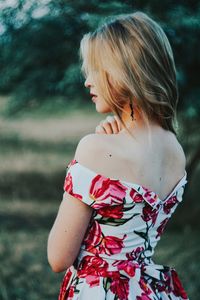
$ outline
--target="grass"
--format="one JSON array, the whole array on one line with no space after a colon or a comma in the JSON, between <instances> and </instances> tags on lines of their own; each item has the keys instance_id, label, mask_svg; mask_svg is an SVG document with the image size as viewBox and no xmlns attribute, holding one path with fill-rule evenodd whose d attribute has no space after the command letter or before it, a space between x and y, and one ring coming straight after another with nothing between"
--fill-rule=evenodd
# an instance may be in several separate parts
<instances>
[{"instance_id":1,"label":"grass","mask_svg":"<svg viewBox=\"0 0 200 300\"><path fill-rule=\"evenodd\" d=\"M55 274L51 271L47 261L46 248L48 234L56 215L63 191L62 189L67 163L71 160L78 141L86 134L93 133L102 117L87 107L75 110L71 108L67 109L63 104L57 107L48 103L40 108L33 108L28 112L27 110L11 118L6 118L3 112L5 108L6 98L0 98L0 166L0 252L0 300L56 300L63 274ZM198 227L192 227L194 215L188 214L187 226L184 218L179 226L169 227L156 248L154 262L174 266L178 272L191 300L199 300L198 294L200 289L199 279L200 273L200 251ZM196 176L192 187L191 196L197 203L199 191L198 176ZM177 215L181 216L184 207L190 212L191 203L187 200L179 211L178 207ZM171 225L177 218L172 219Z\"/></svg>"},{"instance_id":2,"label":"grass","mask_svg":"<svg viewBox=\"0 0 200 300\"><path fill-rule=\"evenodd\" d=\"M9 240L8 237L8 232L5 231L1 236L2 244L0 254L1 261L4 260L1 264L0 298L3 300L18 299L22 300L57 299L58 291L62 276L51 273L46 259L45 250L47 231L39 229L33 232L23 229L23 230L9 233Z\"/></svg>"},{"instance_id":3,"label":"grass","mask_svg":"<svg viewBox=\"0 0 200 300\"><path fill-rule=\"evenodd\" d=\"M58 209L59 201L56 202L38 201L34 199L26 201L17 199L8 201L2 201L0 205L0 210L1 228L0 235L1 239L0 248L0 259L1 263L0 274L0 300L9 300L13 299L20 300L36 300L40 299L45 300L52 300L57 298L61 281L64 274L55 274L51 271L47 261L46 248L48 234ZM198 300L198 293L200 289L200 285L198 276L200 265L200 246L198 242L199 234L197 231L183 230L179 232L167 230L159 243L154 256L154 261L158 263L173 266L175 267L184 286L192 300Z\"/></svg>"}]
</instances>

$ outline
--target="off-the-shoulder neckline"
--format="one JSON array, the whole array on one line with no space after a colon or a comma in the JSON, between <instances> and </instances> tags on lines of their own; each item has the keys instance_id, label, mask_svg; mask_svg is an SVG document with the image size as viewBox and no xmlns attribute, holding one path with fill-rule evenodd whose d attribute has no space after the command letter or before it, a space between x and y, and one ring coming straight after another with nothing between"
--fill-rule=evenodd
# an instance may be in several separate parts
<instances>
[{"instance_id":1,"label":"off-the-shoulder neckline","mask_svg":"<svg viewBox=\"0 0 200 300\"><path fill-rule=\"evenodd\" d=\"M98 175L110 180L117 181L127 186L136 188L137 191L141 188L152 195L154 199L156 199L160 202L164 202L168 200L171 196L175 194L179 187L183 186L186 182L187 184L187 174L186 170L184 170L184 174L183 176L177 183L169 194L163 199L160 198L157 193L156 193L149 188L143 185L133 182L131 182L123 180L116 178L106 176L89 168L85 166L77 160L75 159L74 159L67 165L70 166L75 164L78 165L82 168L96 175Z\"/></svg>"}]
</instances>

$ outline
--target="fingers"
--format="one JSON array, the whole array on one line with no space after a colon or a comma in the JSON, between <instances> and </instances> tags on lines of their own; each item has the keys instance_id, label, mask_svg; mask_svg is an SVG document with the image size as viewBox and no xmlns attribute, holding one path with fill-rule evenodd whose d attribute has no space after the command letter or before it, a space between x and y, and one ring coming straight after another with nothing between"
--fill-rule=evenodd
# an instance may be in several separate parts
<instances>
[{"instance_id":1,"label":"fingers","mask_svg":"<svg viewBox=\"0 0 200 300\"><path fill-rule=\"evenodd\" d=\"M98 126L96 128L97 133L112 134L113 132L111 124L105 119L106 120L102 120Z\"/></svg>"},{"instance_id":2,"label":"fingers","mask_svg":"<svg viewBox=\"0 0 200 300\"><path fill-rule=\"evenodd\" d=\"M117 115L114 115L114 117L117 123L118 130L119 132L122 128L121 127L121 122Z\"/></svg>"},{"instance_id":3,"label":"fingers","mask_svg":"<svg viewBox=\"0 0 200 300\"><path fill-rule=\"evenodd\" d=\"M115 116L107 116L107 118L106 119L101 121L100 123L96 128L95 133L112 134L116 134L121 130L120 128L120 124L119 119Z\"/></svg>"},{"instance_id":4,"label":"fingers","mask_svg":"<svg viewBox=\"0 0 200 300\"><path fill-rule=\"evenodd\" d=\"M102 126L100 125L98 125L95 130L95 133L102 134L106 134L106 132Z\"/></svg>"},{"instance_id":5,"label":"fingers","mask_svg":"<svg viewBox=\"0 0 200 300\"><path fill-rule=\"evenodd\" d=\"M105 126L108 126L109 123L110 132L116 134L119 132L118 127L117 121L116 120L114 116L107 116Z\"/></svg>"}]
</instances>

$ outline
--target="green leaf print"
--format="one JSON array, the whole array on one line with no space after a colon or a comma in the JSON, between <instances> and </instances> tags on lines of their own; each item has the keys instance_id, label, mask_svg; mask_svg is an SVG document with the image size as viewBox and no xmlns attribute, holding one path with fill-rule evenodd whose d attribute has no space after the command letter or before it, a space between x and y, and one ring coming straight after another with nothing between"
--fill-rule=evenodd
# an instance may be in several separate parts
<instances>
[{"instance_id":1,"label":"green leaf print","mask_svg":"<svg viewBox=\"0 0 200 300\"><path fill-rule=\"evenodd\" d=\"M148 242L148 236L147 232L141 232L134 230L134 233L138 235L144 239L145 239L146 242Z\"/></svg>"},{"instance_id":2,"label":"green leaf print","mask_svg":"<svg viewBox=\"0 0 200 300\"><path fill-rule=\"evenodd\" d=\"M110 287L112 280L111 278L107 277L108 278L103 278L103 287L105 291L106 294L110 288Z\"/></svg>"},{"instance_id":3,"label":"green leaf print","mask_svg":"<svg viewBox=\"0 0 200 300\"><path fill-rule=\"evenodd\" d=\"M112 226L119 226L124 224L130 220L134 217L140 214L138 213L134 214L129 218L125 219L121 218L123 219L118 219L103 217L99 219L98 218L98 223L100 224L104 224Z\"/></svg>"}]
</instances>

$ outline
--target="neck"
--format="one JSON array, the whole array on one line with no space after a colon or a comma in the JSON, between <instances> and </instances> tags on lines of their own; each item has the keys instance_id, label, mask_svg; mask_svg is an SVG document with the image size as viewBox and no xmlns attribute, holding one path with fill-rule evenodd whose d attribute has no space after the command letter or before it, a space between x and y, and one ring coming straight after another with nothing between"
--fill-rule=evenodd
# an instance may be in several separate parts
<instances>
[{"instance_id":1,"label":"neck","mask_svg":"<svg viewBox=\"0 0 200 300\"><path fill-rule=\"evenodd\" d=\"M129 128L131 130L133 129L140 128L144 127L144 122L142 118L141 114L137 106L133 106L133 117L134 119L132 121L131 113L131 109L129 103L128 103L124 105L123 110L121 116L121 117L127 128ZM123 132L126 130L123 125L121 126L125 129L122 129L122 133Z\"/></svg>"}]
</instances>

